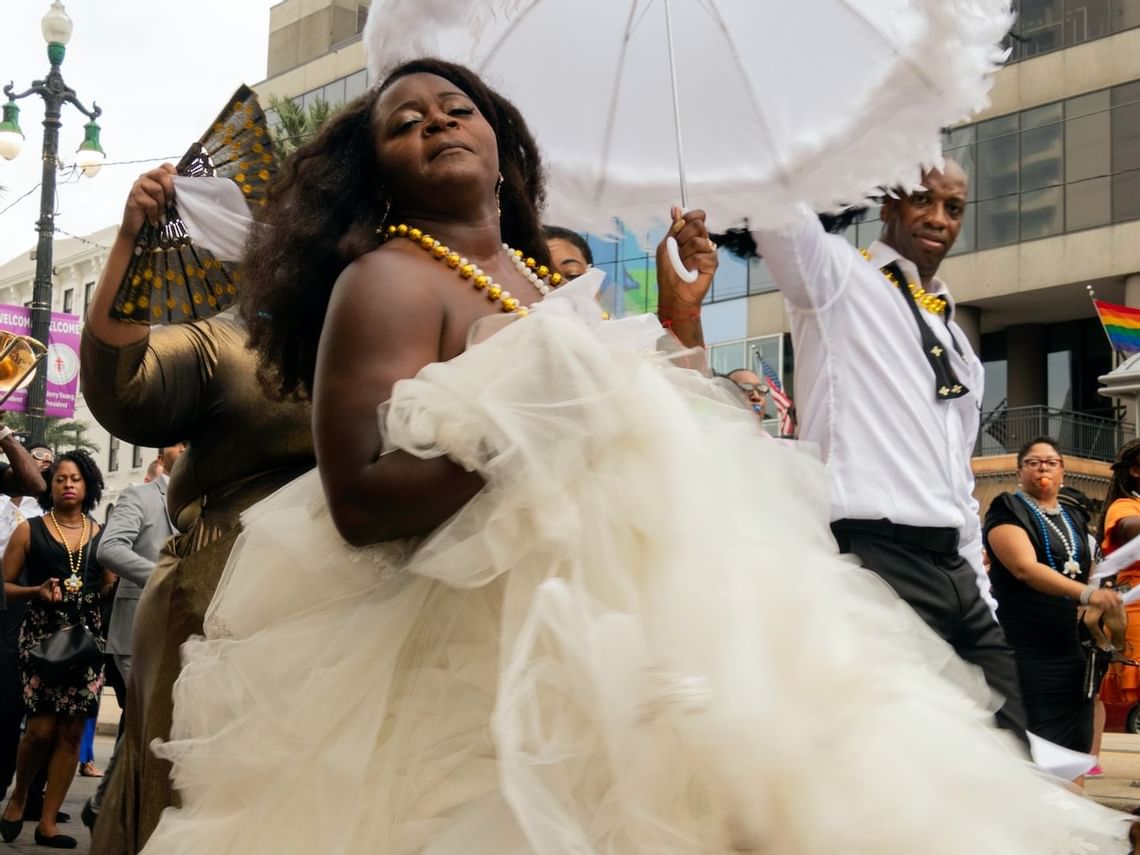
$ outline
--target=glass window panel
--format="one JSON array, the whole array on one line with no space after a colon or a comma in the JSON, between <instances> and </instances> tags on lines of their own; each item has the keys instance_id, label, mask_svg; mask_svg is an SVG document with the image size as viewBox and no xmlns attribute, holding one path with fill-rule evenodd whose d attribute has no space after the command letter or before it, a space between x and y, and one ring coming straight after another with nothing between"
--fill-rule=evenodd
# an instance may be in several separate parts
<instances>
[{"instance_id":1,"label":"glass window panel","mask_svg":"<svg viewBox=\"0 0 1140 855\"><path fill-rule=\"evenodd\" d=\"M1020 233L1022 240L1030 240L1060 233L1064 230L1063 207L1063 188L1056 187L1023 193L1021 199Z\"/></svg>"},{"instance_id":2,"label":"glass window panel","mask_svg":"<svg viewBox=\"0 0 1140 855\"><path fill-rule=\"evenodd\" d=\"M1111 220L1110 178L1100 177L1067 185L1066 190L1066 212L1065 216L1066 230L1074 231L1106 224Z\"/></svg>"},{"instance_id":3,"label":"glass window panel","mask_svg":"<svg viewBox=\"0 0 1140 855\"><path fill-rule=\"evenodd\" d=\"M746 262L727 250L722 249L718 252L719 264L713 283L712 289L714 293L713 299L717 301L739 298L748 295L748 266Z\"/></svg>"},{"instance_id":4,"label":"glass window panel","mask_svg":"<svg viewBox=\"0 0 1140 855\"><path fill-rule=\"evenodd\" d=\"M977 135L977 124L971 124L948 129L943 132L943 149L953 149L967 146L975 142Z\"/></svg>"},{"instance_id":5,"label":"glass window panel","mask_svg":"<svg viewBox=\"0 0 1140 855\"><path fill-rule=\"evenodd\" d=\"M982 141L977 145L977 199L982 200L1017 193L1019 188L1018 134Z\"/></svg>"},{"instance_id":6,"label":"glass window panel","mask_svg":"<svg viewBox=\"0 0 1140 855\"><path fill-rule=\"evenodd\" d=\"M1100 112L1071 119L1065 124L1065 177L1068 182L1078 181L1108 174L1110 163L1110 116L1108 112Z\"/></svg>"},{"instance_id":7,"label":"glass window panel","mask_svg":"<svg viewBox=\"0 0 1140 855\"><path fill-rule=\"evenodd\" d=\"M346 102L354 99L363 94L367 88L367 78L365 70L361 70L347 77L345 81L345 96Z\"/></svg>"},{"instance_id":8,"label":"glass window panel","mask_svg":"<svg viewBox=\"0 0 1140 855\"><path fill-rule=\"evenodd\" d=\"M605 263L617 261L617 242L610 240L596 237L591 234L585 236L593 258L593 262L596 266L600 266Z\"/></svg>"},{"instance_id":9,"label":"glass window panel","mask_svg":"<svg viewBox=\"0 0 1140 855\"><path fill-rule=\"evenodd\" d=\"M330 107L335 107L344 103L346 96L345 77L331 82L324 87L323 94L323 98Z\"/></svg>"},{"instance_id":10,"label":"glass window panel","mask_svg":"<svg viewBox=\"0 0 1140 855\"><path fill-rule=\"evenodd\" d=\"M1052 124L1022 132L1021 136L1020 173L1021 190L1033 190L1063 183L1063 140L1065 128L1063 124Z\"/></svg>"},{"instance_id":11,"label":"glass window panel","mask_svg":"<svg viewBox=\"0 0 1140 855\"><path fill-rule=\"evenodd\" d=\"M1135 27L1140 27L1140 0L1111 0L1110 9L1110 25L1113 32L1117 32Z\"/></svg>"},{"instance_id":12,"label":"glass window panel","mask_svg":"<svg viewBox=\"0 0 1140 855\"><path fill-rule=\"evenodd\" d=\"M1063 45L1068 46L1103 37L1109 34L1109 8L1110 0L1064 0Z\"/></svg>"},{"instance_id":13,"label":"glass window panel","mask_svg":"<svg viewBox=\"0 0 1140 855\"><path fill-rule=\"evenodd\" d=\"M321 95L322 89L317 89L308 92L303 95L301 99L301 108L303 112L308 113L310 107Z\"/></svg>"},{"instance_id":14,"label":"glass window panel","mask_svg":"<svg viewBox=\"0 0 1140 855\"><path fill-rule=\"evenodd\" d=\"M1111 114L1112 152L1112 172L1121 172L1140 168L1140 102L1114 107Z\"/></svg>"},{"instance_id":15,"label":"glass window panel","mask_svg":"<svg viewBox=\"0 0 1140 855\"><path fill-rule=\"evenodd\" d=\"M1065 112L1067 120L1106 111L1110 108L1110 90L1106 89L1067 99L1065 103Z\"/></svg>"},{"instance_id":16,"label":"glass window panel","mask_svg":"<svg viewBox=\"0 0 1140 855\"><path fill-rule=\"evenodd\" d=\"M1140 170L1113 175L1112 179L1112 205L1114 222L1136 219L1140 219Z\"/></svg>"},{"instance_id":17,"label":"glass window panel","mask_svg":"<svg viewBox=\"0 0 1140 855\"><path fill-rule=\"evenodd\" d=\"M598 298L605 310L610 312L612 316L617 317L620 311L622 294L621 289L617 287L616 270L617 266L615 262L600 263L593 266L603 271L604 277L602 284L598 292Z\"/></svg>"},{"instance_id":18,"label":"glass window panel","mask_svg":"<svg viewBox=\"0 0 1140 855\"><path fill-rule=\"evenodd\" d=\"M977 190L976 146L971 145L959 148L948 148L944 150L944 157L956 161L967 174L967 198L975 198Z\"/></svg>"},{"instance_id":19,"label":"glass window panel","mask_svg":"<svg viewBox=\"0 0 1140 855\"><path fill-rule=\"evenodd\" d=\"M1111 102L1113 106L1121 106L1140 102L1140 81L1133 81L1131 82L1122 84L1115 86L1111 89Z\"/></svg>"},{"instance_id":20,"label":"glass window panel","mask_svg":"<svg viewBox=\"0 0 1140 855\"><path fill-rule=\"evenodd\" d=\"M1056 409L1071 410L1072 386L1072 354L1070 350L1048 353L1046 359L1047 389L1047 406Z\"/></svg>"},{"instance_id":21,"label":"glass window panel","mask_svg":"<svg viewBox=\"0 0 1140 855\"><path fill-rule=\"evenodd\" d=\"M1012 113L1007 115L984 121L977 124L977 140L984 140L1014 134L1020 129L1020 117L1018 113Z\"/></svg>"},{"instance_id":22,"label":"glass window panel","mask_svg":"<svg viewBox=\"0 0 1140 855\"><path fill-rule=\"evenodd\" d=\"M983 362L984 374L984 384L982 408L983 413L992 411L998 408L1007 398L1007 363L1005 359Z\"/></svg>"},{"instance_id":23,"label":"glass window panel","mask_svg":"<svg viewBox=\"0 0 1140 855\"><path fill-rule=\"evenodd\" d=\"M710 365L713 371L718 374L726 374L736 369L746 367L745 358L745 345L743 341L715 346L710 349Z\"/></svg>"},{"instance_id":24,"label":"glass window panel","mask_svg":"<svg viewBox=\"0 0 1140 855\"><path fill-rule=\"evenodd\" d=\"M1024 131L1063 121L1064 115L1064 102L1058 101L1021 112L1021 129Z\"/></svg>"},{"instance_id":25,"label":"glass window panel","mask_svg":"<svg viewBox=\"0 0 1140 855\"><path fill-rule=\"evenodd\" d=\"M617 262L615 273L616 303L616 316L623 316L640 314L656 309L657 301L655 264L650 264L647 255Z\"/></svg>"},{"instance_id":26,"label":"glass window panel","mask_svg":"<svg viewBox=\"0 0 1140 855\"><path fill-rule=\"evenodd\" d=\"M1029 57L1061 48L1062 24L1062 0L1022 0L1018 18L1013 30L1021 40L1019 54L1022 58Z\"/></svg>"},{"instance_id":27,"label":"glass window panel","mask_svg":"<svg viewBox=\"0 0 1140 855\"><path fill-rule=\"evenodd\" d=\"M754 257L749 260L748 294L757 294L766 293L776 290L775 283L767 264L762 258Z\"/></svg>"},{"instance_id":28,"label":"glass window panel","mask_svg":"<svg viewBox=\"0 0 1140 855\"><path fill-rule=\"evenodd\" d=\"M984 249L1017 242L1019 236L1018 215L1018 196L1008 196L988 201L981 201L976 204L977 222L977 248Z\"/></svg>"},{"instance_id":29,"label":"glass window panel","mask_svg":"<svg viewBox=\"0 0 1140 855\"><path fill-rule=\"evenodd\" d=\"M972 252L977 248L976 242L975 225L976 218L975 203L968 203L964 214L961 229L957 239L949 252L950 256Z\"/></svg>"}]
</instances>

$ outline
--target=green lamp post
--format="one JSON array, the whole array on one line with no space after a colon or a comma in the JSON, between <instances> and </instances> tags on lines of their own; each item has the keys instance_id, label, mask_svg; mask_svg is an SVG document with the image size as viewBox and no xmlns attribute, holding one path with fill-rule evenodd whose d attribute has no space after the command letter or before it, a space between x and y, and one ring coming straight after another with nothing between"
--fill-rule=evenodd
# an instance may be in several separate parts
<instances>
[{"instance_id":1,"label":"green lamp post","mask_svg":"<svg viewBox=\"0 0 1140 855\"><path fill-rule=\"evenodd\" d=\"M8 100L4 105L0 127L0 156L10 160L19 154L25 139L18 122L19 112L17 100L33 95L41 96L45 106L40 204L40 215L37 223L38 239L31 311L31 336L44 344L48 344L52 298L52 254L54 230L53 204L55 195L61 113L64 104L69 103L87 117L84 140L76 154L75 163L88 178L98 173L105 158L100 142L97 121L102 109L93 103L91 111L84 107L72 89L65 84L60 69L72 31L72 23L60 0L52 0L50 8L42 20L41 28L47 47L50 69L46 79L33 81L31 87L17 95L11 82L2 89ZM27 404L31 441L43 441L45 428L46 372L41 366L29 387Z\"/></svg>"}]
</instances>

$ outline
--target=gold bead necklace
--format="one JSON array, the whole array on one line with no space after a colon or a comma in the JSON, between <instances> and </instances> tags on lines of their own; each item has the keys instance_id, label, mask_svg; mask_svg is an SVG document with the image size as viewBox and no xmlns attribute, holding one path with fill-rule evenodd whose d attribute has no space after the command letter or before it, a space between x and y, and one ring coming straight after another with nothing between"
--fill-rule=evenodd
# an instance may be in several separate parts
<instances>
[{"instance_id":1,"label":"gold bead necklace","mask_svg":"<svg viewBox=\"0 0 1140 855\"><path fill-rule=\"evenodd\" d=\"M402 224L388 226L384 236L386 240L396 237L404 237L416 243L436 260L443 262L463 279L471 281L474 288L483 292L492 303L498 303L502 311L525 316L530 310L500 285L492 280L482 269L420 229ZM563 282L563 278L558 272L553 272L545 265L541 265L532 257L524 257L524 252L503 245L521 275L533 284L543 296Z\"/></svg>"},{"instance_id":2,"label":"gold bead necklace","mask_svg":"<svg viewBox=\"0 0 1140 855\"><path fill-rule=\"evenodd\" d=\"M943 315L947 306L947 300L934 294L928 292L923 288L915 284L908 282L907 287L919 305L925 310L937 315ZM898 288L900 284L892 273L885 271L880 271L888 281ZM860 249L860 253L867 261L871 261L871 253L866 249Z\"/></svg>"},{"instance_id":3,"label":"gold bead necklace","mask_svg":"<svg viewBox=\"0 0 1140 855\"><path fill-rule=\"evenodd\" d=\"M53 508L48 514L67 554L70 576L63 582L64 586L69 593L76 594L83 588L83 580L79 573L82 568L83 551L86 543L90 525L88 516L83 514L81 534L75 552L73 552L64 535L61 525L58 521Z\"/></svg>"}]
</instances>

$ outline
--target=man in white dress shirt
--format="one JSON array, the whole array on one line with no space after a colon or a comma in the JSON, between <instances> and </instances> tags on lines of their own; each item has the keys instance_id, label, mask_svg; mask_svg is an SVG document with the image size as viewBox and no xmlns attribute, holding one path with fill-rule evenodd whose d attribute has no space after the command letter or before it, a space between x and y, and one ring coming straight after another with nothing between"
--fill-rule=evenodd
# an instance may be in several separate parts
<instances>
[{"instance_id":1,"label":"man in white dress shirt","mask_svg":"<svg viewBox=\"0 0 1140 855\"><path fill-rule=\"evenodd\" d=\"M1025 721L1014 657L994 616L995 605L982 561L982 546L971 462L978 426L984 369L953 317L953 301L936 271L958 235L966 209L967 179L961 166L948 160L943 170L924 173L922 190L883 202L881 239L862 252L840 236L827 233L814 213L804 208L785 229L753 235L787 304L796 356L796 393L800 439L818 444L827 464L832 489L831 518L839 545L886 581L965 660L980 666L990 687L1005 699L996 721L1025 741ZM661 294L673 312L699 311L701 293ZM702 344L695 335L684 336L674 327L686 345Z\"/></svg>"}]
</instances>

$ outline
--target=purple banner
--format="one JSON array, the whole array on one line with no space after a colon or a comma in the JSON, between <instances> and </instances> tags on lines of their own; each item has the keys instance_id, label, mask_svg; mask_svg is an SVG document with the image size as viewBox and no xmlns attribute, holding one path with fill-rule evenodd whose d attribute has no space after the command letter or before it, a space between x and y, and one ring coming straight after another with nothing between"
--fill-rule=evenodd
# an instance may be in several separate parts
<instances>
[{"instance_id":1,"label":"purple banner","mask_svg":"<svg viewBox=\"0 0 1140 855\"><path fill-rule=\"evenodd\" d=\"M80 318L76 315L52 312L51 317L47 356L38 370L46 371L47 377L45 414L50 417L70 418L74 415L78 383L79 367ZM26 336L31 334L31 311L27 308L0 304L0 330ZM14 393L3 406L3 410L21 412L26 409L27 388Z\"/></svg>"}]
</instances>

